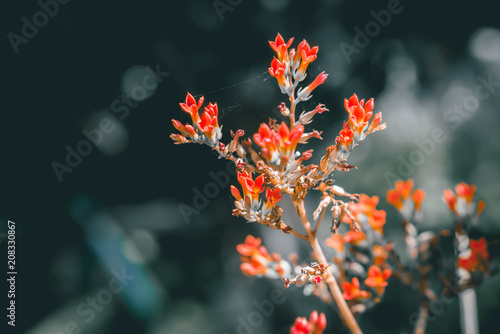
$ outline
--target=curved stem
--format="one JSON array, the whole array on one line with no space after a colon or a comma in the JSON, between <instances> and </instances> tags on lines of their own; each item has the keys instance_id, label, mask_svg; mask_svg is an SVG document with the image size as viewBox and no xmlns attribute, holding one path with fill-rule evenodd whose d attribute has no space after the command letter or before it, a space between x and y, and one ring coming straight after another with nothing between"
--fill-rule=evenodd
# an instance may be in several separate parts
<instances>
[{"instance_id":1,"label":"curved stem","mask_svg":"<svg viewBox=\"0 0 500 334\"><path fill-rule=\"evenodd\" d=\"M299 233L294 230L291 230L290 233L304 240L308 241L308 237Z\"/></svg>"},{"instance_id":2,"label":"curved stem","mask_svg":"<svg viewBox=\"0 0 500 334\"><path fill-rule=\"evenodd\" d=\"M339 286L333 274L331 267L329 267L327 272L328 276L325 281L329 287L332 296L340 310L341 316L353 334L361 334L362 332L343 296ZM308 236L307 240L310 244L317 260L321 264L327 265L328 263L317 239L316 234L311 228L311 226L306 216L303 199L294 198L293 201Z\"/></svg>"},{"instance_id":3,"label":"curved stem","mask_svg":"<svg viewBox=\"0 0 500 334\"><path fill-rule=\"evenodd\" d=\"M321 222L326 211L326 207L324 208L323 208L322 212L318 221L313 232L314 235L316 235L318 229Z\"/></svg>"}]
</instances>

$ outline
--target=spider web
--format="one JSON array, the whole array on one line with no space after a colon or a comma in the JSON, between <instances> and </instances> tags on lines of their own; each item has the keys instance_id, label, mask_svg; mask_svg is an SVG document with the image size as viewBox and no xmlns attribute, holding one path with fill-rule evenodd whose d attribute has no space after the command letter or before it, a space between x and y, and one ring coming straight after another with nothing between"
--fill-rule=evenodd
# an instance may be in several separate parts
<instances>
[{"instance_id":1,"label":"spider web","mask_svg":"<svg viewBox=\"0 0 500 334\"><path fill-rule=\"evenodd\" d=\"M208 102L217 101L219 109L219 122L227 115L234 111L238 111L242 109L243 101L248 94L253 91L257 84L261 84L267 81L271 76L268 71L266 71L250 79L233 84L207 92L203 92L194 96L197 100L200 96L205 96L205 101ZM242 86L247 86L247 88L241 90ZM228 107L220 107L228 104Z\"/></svg>"}]
</instances>

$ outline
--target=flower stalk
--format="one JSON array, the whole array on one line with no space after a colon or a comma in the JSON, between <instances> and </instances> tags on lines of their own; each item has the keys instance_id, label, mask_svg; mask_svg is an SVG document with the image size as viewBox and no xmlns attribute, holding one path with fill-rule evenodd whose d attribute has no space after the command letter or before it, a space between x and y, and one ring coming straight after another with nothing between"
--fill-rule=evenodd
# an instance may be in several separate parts
<instances>
[{"instance_id":1,"label":"flower stalk","mask_svg":"<svg viewBox=\"0 0 500 334\"><path fill-rule=\"evenodd\" d=\"M345 300L341 291L338 283L333 273L331 268L328 268L328 275L325 281L329 288L332 296L339 309L342 318L350 330L354 334L360 334L362 332L355 318ZM321 264L327 265L328 263L316 236L316 229L313 231L307 218L303 199L292 199L308 237L307 240L311 246L317 261ZM316 224L319 225L320 221Z\"/></svg>"}]
</instances>

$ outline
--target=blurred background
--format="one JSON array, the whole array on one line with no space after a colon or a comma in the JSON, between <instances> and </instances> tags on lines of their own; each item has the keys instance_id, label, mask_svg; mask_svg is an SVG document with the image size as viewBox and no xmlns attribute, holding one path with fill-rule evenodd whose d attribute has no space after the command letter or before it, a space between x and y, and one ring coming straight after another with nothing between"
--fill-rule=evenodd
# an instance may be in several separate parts
<instances>
[{"instance_id":1,"label":"blurred background","mask_svg":"<svg viewBox=\"0 0 500 334\"><path fill-rule=\"evenodd\" d=\"M274 54L267 43L279 32L286 38L295 37L296 44L303 39L319 47L318 59L309 68L309 80L324 70L331 75L302 108L310 110L322 102L331 110L318 116L308 129L322 130L324 141L310 140L317 162L325 148L332 144L346 116L342 100L355 92L360 98L375 98L375 111L382 111L389 128L366 139L351 155L349 161L359 169L334 175L336 182L350 192L384 197L397 178L414 178L417 187L425 189L424 218L417 228L436 230L452 226L453 219L441 199L443 190L463 181L478 185L477 198L486 200L487 207L473 235L499 240L500 230L500 130L500 30L497 12L490 1L461 2L415 0L389 1L203 0L183 1L30 1L11 2L2 12L4 71L2 139L0 234L6 232L7 218L16 222L17 261L16 326L5 333L165 333L180 334L287 333L296 316L308 316L314 308L328 316L328 333L345 333L334 308L293 288L284 291L285 301L260 318L254 314L282 283L242 276L239 267L240 260L235 248L249 233L261 237L269 250L286 256L297 251L302 261L310 258L307 244L232 216L229 186L223 180L205 202L198 195L228 165L207 148L196 145L175 146L170 139L172 117L187 123L189 117L178 108L188 91L218 105L226 143L230 129L244 129L248 136L271 117L279 117L276 107L284 100L274 79L266 72ZM409 318L418 308L419 297L393 280L382 303L362 316L360 323L366 333L411 333ZM500 314L500 280L493 276L478 292L481 333L497 333L494 315ZM450 301L441 315L428 323L428 333L459 333L459 305ZM402 236L400 221L394 209L381 200L380 208L388 210L387 238L399 242ZM286 223L301 230L292 214ZM328 237L328 225L324 224L321 239ZM311 213L315 203L314 196L308 203Z\"/></svg>"}]
</instances>

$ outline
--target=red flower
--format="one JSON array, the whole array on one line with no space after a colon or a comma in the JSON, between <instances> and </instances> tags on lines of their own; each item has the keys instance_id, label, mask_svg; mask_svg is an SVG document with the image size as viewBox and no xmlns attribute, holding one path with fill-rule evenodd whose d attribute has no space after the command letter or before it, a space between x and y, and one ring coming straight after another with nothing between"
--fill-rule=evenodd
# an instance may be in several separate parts
<instances>
[{"instance_id":1,"label":"red flower","mask_svg":"<svg viewBox=\"0 0 500 334\"><path fill-rule=\"evenodd\" d=\"M455 211L455 207L457 200L457 199L455 195L452 190L448 189L445 189L443 193L444 200L450 210L451 211L456 214L458 214L456 210Z\"/></svg>"},{"instance_id":2,"label":"red flower","mask_svg":"<svg viewBox=\"0 0 500 334\"><path fill-rule=\"evenodd\" d=\"M368 217L368 221L370 225L373 229L381 234L383 234L383 226L385 225L386 221L386 212L383 210L372 210L371 215Z\"/></svg>"},{"instance_id":3,"label":"red flower","mask_svg":"<svg viewBox=\"0 0 500 334\"><path fill-rule=\"evenodd\" d=\"M210 139L214 139L214 130L217 130L219 128L217 119L218 115L218 108L216 103L214 104L210 103L206 108L205 106L204 112L201 117L197 124L200 130L204 133L206 137Z\"/></svg>"},{"instance_id":4,"label":"red flower","mask_svg":"<svg viewBox=\"0 0 500 334\"><path fill-rule=\"evenodd\" d=\"M476 216L479 217L481 215L485 208L485 201L481 200L480 200L477 205L477 209Z\"/></svg>"},{"instance_id":5,"label":"red flower","mask_svg":"<svg viewBox=\"0 0 500 334\"><path fill-rule=\"evenodd\" d=\"M351 203L349 206L351 213L356 216L363 214L367 216L370 226L376 231L381 234L384 234L383 227L386 222L386 212L383 210L376 210L376 207L380 199L376 196L372 196L371 198L365 194L360 194L359 198L357 203Z\"/></svg>"},{"instance_id":6,"label":"red flower","mask_svg":"<svg viewBox=\"0 0 500 334\"><path fill-rule=\"evenodd\" d=\"M420 189L416 189L413 193L412 195L412 199L414 203L414 205L415 211L419 211L421 207L423 201L425 197L425 193L424 191Z\"/></svg>"},{"instance_id":7,"label":"red flower","mask_svg":"<svg viewBox=\"0 0 500 334\"><path fill-rule=\"evenodd\" d=\"M414 183L412 179L407 179L406 181L398 180L395 185L395 189L391 189L387 191L386 201L400 211L404 208L405 201L411 197L414 203L414 207L415 211L420 210L425 194L423 190L417 189L413 191Z\"/></svg>"},{"instance_id":8,"label":"red flower","mask_svg":"<svg viewBox=\"0 0 500 334\"><path fill-rule=\"evenodd\" d=\"M261 239L253 237L252 235L248 235L245 240L245 243L237 245L237 250L242 256L242 260L243 262L240 266L240 268L244 274L253 276L267 273L267 265L273 260L264 246L261 246Z\"/></svg>"},{"instance_id":9,"label":"red flower","mask_svg":"<svg viewBox=\"0 0 500 334\"><path fill-rule=\"evenodd\" d=\"M247 235L246 240L245 238L245 242L246 243L237 245L237 250L241 255L246 256L250 256L259 251L259 247L261 244L261 239L259 238L255 238L255 237L251 235Z\"/></svg>"},{"instance_id":10,"label":"red flower","mask_svg":"<svg viewBox=\"0 0 500 334\"><path fill-rule=\"evenodd\" d=\"M354 138L354 134L348 123L344 121L344 125L343 129L339 132L339 140L341 144L342 149L346 152L350 150L352 147L353 140Z\"/></svg>"},{"instance_id":11,"label":"red flower","mask_svg":"<svg viewBox=\"0 0 500 334\"><path fill-rule=\"evenodd\" d=\"M188 93L186 97L185 103L180 103L181 108L191 116L193 124L197 124L199 120L199 115L198 111L201 106L202 106L204 99L203 95L197 103L194 97L189 93Z\"/></svg>"},{"instance_id":12,"label":"red flower","mask_svg":"<svg viewBox=\"0 0 500 334\"><path fill-rule=\"evenodd\" d=\"M483 271L487 269L489 261L490 256L487 247L488 245L486 240L484 237L477 240L471 239L469 244L470 248L470 253L468 253L466 257L464 256L460 256L457 262L457 266L461 267L469 271L474 271L478 270Z\"/></svg>"},{"instance_id":13,"label":"red flower","mask_svg":"<svg viewBox=\"0 0 500 334\"><path fill-rule=\"evenodd\" d=\"M344 251L344 240L342 236L340 234L336 233L334 234L332 234L332 236L330 238L326 239L326 245L332 248L341 253Z\"/></svg>"},{"instance_id":14,"label":"red flower","mask_svg":"<svg viewBox=\"0 0 500 334\"><path fill-rule=\"evenodd\" d=\"M364 99L359 101L357 96L354 93L349 100L345 99L344 103L346 111L348 111L349 115L349 123L355 134L357 140L363 139L361 137L362 132L366 129L371 118L373 114L374 101L372 97L364 106Z\"/></svg>"},{"instance_id":15,"label":"red flower","mask_svg":"<svg viewBox=\"0 0 500 334\"><path fill-rule=\"evenodd\" d=\"M309 64L315 60L319 49L318 46L311 48L305 39L298 46L295 56L294 63L298 63L299 59L301 59L300 67L297 71L298 75L302 76L305 72Z\"/></svg>"},{"instance_id":16,"label":"red flower","mask_svg":"<svg viewBox=\"0 0 500 334\"><path fill-rule=\"evenodd\" d=\"M324 83L328 76L328 75L327 73L326 75L324 71L317 76L313 82L303 89L299 89L297 96L300 99L305 100L309 97L311 92L319 85Z\"/></svg>"},{"instance_id":17,"label":"red flower","mask_svg":"<svg viewBox=\"0 0 500 334\"><path fill-rule=\"evenodd\" d=\"M282 122L278 130L279 135L280 139L280 143L282 148L282 153L288 155L288 156L294 152L297 145L304 131L304 127L301 123L295 126L290 130L289 129L285 122Z\"/></svg>"},{"instance_id":18,"label":"red flower","mask_svg":"<svg viewBox=\"0 0 500 334\"><path fill-rule=\"evenodd\" d=\"M414 183L412 179L407 179L406 181L398 180L395 185L395 190L399 193L401 197L405 200L409 198L414 185Z\"/></svg>"},{"instance_id":19,"label":"red flower","mask_svg":"<svg viewBox=\"0 0 500 334\"><path fill-rule=\"evenodd\" d=\"M276 37L274 42L270 41L269 42L270 45L273 50L277 53L279 61L283 61L285 58L286 60L287 51L288 47L292 44L293 40L293 38L291 38L285 45L285 42L282 36L278 33Z\"/></svg>"},{"instance_id":20,"label":"red flower","mask_svg":"<svg viewBox=\"0 0 500 334\"><path fill-rule=\"evenodd\" d=\"M305 127L301 124L294 126L290 131L285 122L282 122L277 132L264 123L260 126L259 131L253 137L256 144L262 148L261 153L264 158L275 164L280 164L281 158L285 156L289 157L294 153L296 146L302 135Z\"/></svg>"},{"instance_id":21,"label":"red flower","mask_svg":"<svg viewBox=\"0 0 500 334\"><path fill-rule=\"evenodd\" d=\"M312 332L312 326L305 317L297 317L294 324L290 330L290 334L311 334Z\"/></svg>"},{"instance_id":22,"label":"red flower","mask_svg":"<svg viewBox=\"0 0 500 334\"><path fill-rule=\"evenodd\" d=\"M400 194L395 190L394 189L390 189L387 191L386 202L394 206L399 211L403 209L404 205L403 201Z\"/></svg>"},{"instance_id":23,"label":"red flower","mask_svg":"<svg viewBox=\"0 0 500 334\"><path fill-rule=\"evenodd\" d=\"M464 181L455 186L456 195L452 190L448 189L444 190L443 198L448 207L455 215L459 216L463 216L467 215L470 211L473 198L475 194L476 189L476 185L467 185ZM476 215L480 214L484 208L484 201L479 201ZM456 205L460 202L468 205Z\"/></svg>"},{"instance_id":24,"label":"red flower","mask_svg":"<svg viewBox=\"0 0 500 334\"><path fill-rule=\"evenodd\" d=\"M280 190L279 188L275 188L273 191L270 187L266 188L266 196L269 205L265 205L271 207L276 205L282 198L282 195L280 194Z\"/></svg>"},{"instance_id":25,"label":"red flower","mask_svg":"<svg viewBox=\"0 0 500 334\"><path fill-rule=\"evenodd\" d=\"M384 129L385 129L386 125L384 122L384 124L380 124L382 120L382 113L380 112L378 112L375 116L372 122L369 127L367 132L370 133Z\"/></svg>"},{"instance_id":26,"label":"red flower","mask_svg":"<svg viewBox=\"0 0 500 334\"><path fill-rule=\"evenodd\" d=\"M271 63L271 67L268 69L270 74L277 79L279 85L282 92L286 92L288 82L287 81L285 76L285 72L288 68L288 64L286 60L281 61L277 59L274 57L272 62Z\"/></svg>"},{"instance_id":27,"label":"red flower","mask_svg":"<svg viewBox=\"0 0 500 334\"><path fill-rule=\"evenodd\" d=\"M477 240L471 239L470 242L470 247L477 257L481 259L488 260L489 258L489 254L487 248L487 243L486 239L483 237Z\"/></svg>"},{"instance_id":28,"label":"red flower","mask_svg":"<svg viewBox=\"0 0 500 334\"><path fill-rule=\"evenodd\" d=\"M174 119L172 119L173 126L180 132L185 136L189 136L193 138L195 137L196 133L192 125L186 124L185 126L181 123L178 121Z\"/></svg>"},{"instance_id":29,"label":"red flower","mask_svg":"<svg viewBox=\"0 0 500 334\"><path fill-rule=\"evenodd\" d=\"M388 285L387 279L391 276L392 272L391 270L387 269L382 271L378 266L374 265L373 265L369 268L367 280L366 278L365 283L365 284L371 287L377 288L376 289L379 294L383 293L384 288Z\"/></svg>"},{"instance_id":30,"label":"red flower","mask_svg":"<svg viewBox=\"0 0 500 334\"><path fill-rule=\"evenodd\" d=\"M273 160L273 154L277 154L278 147L280 139L276 131L270 129L268 125L264 123L262 123L257 133L253 135L254 140L256 144L262 148L261 152L263 157L268 160Z\"/></svg>"},{"instance_id":31,"label":"red flower","mask_svg":"<svg viewBox=\"0 0 500 334\"><path fill-rule=\"evenodd\" d=\"M259 194L264 191L264 184L265 178L264 174L259 175L254 181L250 173L244 171L237 173L237 178L239 182L242 187L244 196L245 198L249 198L250 202L258 202ZM233 195L238 199L239 191L232 190Z\"/></svg>"},{"instance_id":32,"label":"red flower","mask_svg":"<svg viewBox=\"0 0 500 334\"><path fill-rule=\"evenodd\" d=\"M381 265L385 263L387 259L388 255L387 250L383 247L379 245L375 245L372 250L373 260L374 264L377 265Z\"/></svg>"},{"instance_id":33,"label":"red flower","mask_svg":"<svg viewBox=\"0 0 500 334\"><path fill-rule=\"evenodd\" d=\"M204 142L213 148L218 147L224 149L224 145L218 142L222 136L221 130L218 124L218 111L217 104L208 103L210 104L205 107L201 119L199 113L199 108L202 106L204 99L203 95L197 103L195 99L189 92L186 97L185 103L180 103L181 108L191 116L192 122L193 125L187 125L183 126L179 121L173 119L172 121L175 128L181 132L186 137L190 137L191 140L183 139L177 135L170 137L179 142L179 138L183 142Z\"/></svg>"},{"instance_id":34,"label":"red flower","mask_svg":"<svg viewBox=\"0 0 500 334\"><path fill-rule=\"evenodd\" d=\"M322 334L325 329L327 324L325 315L322 313L318 315L318 311L313 311L310 316L308 321L306 317L297 317L294 324L290 330L290 334Z\"/></svg>"},{"instance_id":35,"label":"red flower","mask_svg":"<svg viewBox=\"0 0 500 334\"><path fill-rule=\"evenodd\" d=\"M353 203L349 205L349 208L354 215L356 215L360 213L363 213L367 215L367 216L371 215L372 211L375 210L377 205L380 199L376 196L372 196L371 198L365 194L360 194L359 198L357 203Z\"/></svg>"},{"instance_id":36,"label":"red flower","mask_svg":"<svg viewBox=\"0 0 500 334\"><path fill-rule=\"evenodd\" d=\"M241 195L239 191L235 186L231 185L230 187L231 191L231 194L237 199L235 200L241 201L242 199Z\"/></svg>"},{"instance_id":37,"label":"red flower","mask_svg":"<svg viewBox=\"0 0 500 334\"><path fill-rule=\"evenodd\" d=\"M357 245L359 245L362 241L366 240L366 236L364 232L360 231L358 231L350 230L350 231L346 233L343 237L345 243L351 243Z\"/></svg>"},{"instance_id":38,"label":"red flower","mask_svg":"<svg viewBox=\"0 0 500 334\"><path fill-rule=\"evenodd\" d=\"M260 275L264 275L267 271L267 267L263 261L261 261L260 257L256 255L253 256L247 260L248 262L243 262L240 266L240 268L245 275L253 276Z\"/></svg>"},{"instance_id":39,"label":"red flower","mask_svg":"<svg viewBox=\"0 0 500 334\"><path fill-rule=\"evenodd\" d=\"M464 182L461 182L455 186L455 189L457 196L465 199L468 205L470 205L474 196L476 188L476 186L474 185L468 185Z\"/></svg>"},{"instance_id":40,"label":"red flower","mask_svg":"<svg viewBox=\"0 0 500 334\"><path fill-rule=\"evenodd\" d=\"M345 300L351 300L359 298L369 298L369 293L366 291L360 290L360 284L358 278L354 277L351 282L342 282L341 285L343 292L343 296Z\"/></svg>"}]
</instances>

